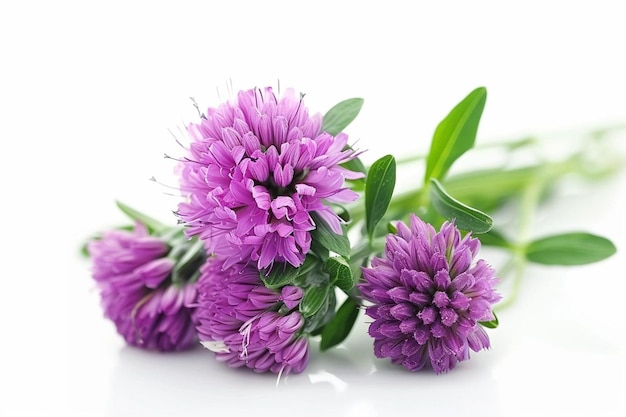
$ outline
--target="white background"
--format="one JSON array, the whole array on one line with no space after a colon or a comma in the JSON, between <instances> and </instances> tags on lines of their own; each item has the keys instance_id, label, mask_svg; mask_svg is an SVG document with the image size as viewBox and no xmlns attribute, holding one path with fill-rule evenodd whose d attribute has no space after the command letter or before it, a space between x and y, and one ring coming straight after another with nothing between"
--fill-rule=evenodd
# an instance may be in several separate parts
<instances>
[{"instance_id":1,"label":"white background","mask_svg":"<svg viewBox=\"0 0 626 417\"><path fill-rule=\"evenodd\" d=\"M345 345L322 356L313 342L311 364L305 373L284 378L277 386L273 376L228 370L201 348L184 354L158 355L127 348L102 315L87 263L77 255L78 246L90 234L124 220L113 205L116 198L168 222L177 201L149 177L173 184L172 164L162 154L178 152L170 133L196 119L189 97L194 96L202 107L214 106L228 96L227 84L239 89L279 84L305 93L309 110L322 113L344 98L364 97L363 111L347 132L367 152L363 158L370 162L386 153L424 152L437 122L466 94L477 86L486 86L489 94L477 142L625 122L626 114L625 15L619 1L429 2L311 1L158 2L105 1L3 2L0 8L0 111L3 266L0 306L2 329L0 415L157 416L188 415L320 415L366 416L409 415L553 416L626 414L624 295L624 257L621 253L604 262L580 268L529 268L518 304L500 314L501 328L490 332L493 349L479 353L447 375L408 372L373 358L363 318ZM570 187L537 217L536 232L586 230L610 237L619 248L625 248L624 175L598 185ZM567 137L556 146L567 146Z\"/></svg>"}]
</instances>

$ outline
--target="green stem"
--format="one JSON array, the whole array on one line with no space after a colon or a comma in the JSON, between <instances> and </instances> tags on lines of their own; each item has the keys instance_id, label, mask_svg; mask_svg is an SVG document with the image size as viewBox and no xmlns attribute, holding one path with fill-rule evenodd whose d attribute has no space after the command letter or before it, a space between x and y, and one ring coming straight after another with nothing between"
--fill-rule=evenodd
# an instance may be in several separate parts
<instances>
[{"instance_id":1,"label":"green stem","mask_svg":"<svg viewBox=\"0 0 626 417\"><path fill-rule=\"evenodd\" d=\"M524 190L521 197L520 216L520 223L518 228L517 237L519 243L510 247L510 249L513 253L514 273L511 291L507 298L498 304L497 310L500 311L511 306L518 298L526 266L526 249L531 237L531 228L535 212L544 189L551 176L560 175L560 169L558 170L547 170L543 173L539 172L533 178Z\"/></svg>"},{"instance_id":2,"label":"green stem","mask_svg":"<svg viewBox=\"0 0 626 417\"><path fill-rule=\"evenodd\" d=\"M517 253L512 258L514 266L515 264L513 279L511 286L511 290L507 298L497 304L496 309L498 312L510 307L517 299L519 295L520 290L523 277L525 272L526 260L524 256Z\"/></svg>"}]
</instances>

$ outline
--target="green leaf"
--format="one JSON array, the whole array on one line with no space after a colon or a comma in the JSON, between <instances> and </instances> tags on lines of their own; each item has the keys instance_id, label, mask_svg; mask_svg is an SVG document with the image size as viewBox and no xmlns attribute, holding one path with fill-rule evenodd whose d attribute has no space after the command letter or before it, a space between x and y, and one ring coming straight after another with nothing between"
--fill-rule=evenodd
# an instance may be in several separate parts
<instances>
[{"instance_id":1,"label":"green leaf","mask_svg":"<svg viewBox=\"0 0 626 417\"><path fill-rule=\"evenodd\" d=\"M369 170L366 180L365 195L366 228L371 242L376 226L384 216L389 206L395 185L396 179L396 164L393 155L386 155L373 163Z\"/></svg>"},{"instance_id":2,"label":"green leaf","mask_svg":"<svg viewBox=\"0 0 626 417\"><path fill-rule=\"evenodd\" d=\"M350 266L344 258L340 256L336 256L327 259L324 263L323 270L329 274L330 278L330 284L337 286L344 291L348 291L354 287L355 282Z\"/></svg>"},{"instance_id":3,"label":"green leaf","mask_svg":"<svg viewBox=\"0 0 626 417\"><path fill-rule=\"evenodd\" d=\"M347 231L342 227L343 231L342 235L335 234L326 222L319 214L312 211L311 216L317 227L311 232L312 240L317 242L327 249L340 255L348 259L350 255L350 242L347 236Z\"/></svg>"},{"instance_id":4,"label":"green leaf","mask_svg":"<svg viewBox=\"0 0 626 417\"><path fill-rule=\"evenodd\" d=\"M326 132L334 136L344 130L358 115L362 107L364 100L361 98L352 98L340 102L331 108L324 116L321 130Z\"/></svg>"},{"instance_id":5,"label":"green leaf","mask_svg":"<svg viewBox=\"0 0 626 417\"><path fill-rule=\"evenodd\" d=\"M342 342L349 334L359 314L359 309L357 304L352 298L348 298L339 308L335 316L322 330L321 335L320 350L324 351Z\"/></svg>"},{"instance_id":6,"label":"green leaf","mask_svg":"<svg viewBox=\"0 0 626 417\"><path fill-rule=\"evenodd\" d=\"M310 253L311 253L316 256L323 261L325 261L329 256L329 250L324 246L320 243L318 239L313 238L311 242Z\"/></svg>"},{"instance_id":7,"label":"green leaf","mask_svg":"<svg viewBox=\"0 0 626 417\"><path fill-rule=\"evenodd\" d=\"M269 273L265 270L260 270L260 276L265 286L271 289L277 289L289 284L293 283L300 277L311 271L315 265L315 260L309 256L305 258L304 262L299 268L294 267L288 263L278 264L274 264Z\"/></svg>"},{"instance_id":8,"label":"green leaf","mask_svg":"<svg viewBox=\"0 0 626 417\"><path fill-rule=\"evenodd\" d=\"M493 220L486 214L476 209L470 207L456 200L446 193L442 185L435 179L431 179L430 197L434 207L441 216L450 219L454 218L457 227L463 230L467 230L477 234L489 232L493 225Z\"/></svg>"},{"instance_id":9,"label":"green leaf","mask_svg":"<svg viewBox=\"0 0 626 417\"><path fill-rule=\"evenodd\" d=\"M139 222L145 225L148 229L150 233L159 233L165 230L167 227L163 224L157 220L138 211L124 204L119 201L116 201L116 204L121 211L134 221Z\"/></svg>"},{"instance_id":10,"label":"green leaf","mask_svg":"<svg viewBox=\"0 0 626 417\"><path fill-rule=\"evenodd\" d=\"M489 328L497 328L499 324L499 321L497 316L494 311L493 313L494 319L486 322L481 321L477 322L484 327Z\"/></svg>"},{"instance_id":11,"label":"green leaf","mask_svg":"<svg viewBox=\"0 0 626 417\"><path fill-rule=\"evenodd\" d=\"M539 239L532 242L526 247L526 258L531 262L549 265L582 265L600 261L609 257L616 253L616 248L611 241L603 237L584 232L574 232L550 236Z\"/></svg>"},{"instance_id":12,"label":"green leaf","mask_svg":"<svg viewBox=\"0 0 626 417\"><path fill-rule=\"evenodd\" d=\"M319 335L326 324L335 317L336 298L335 291L329 291L324 303L317 313L307 319L302 329L303 332L314 336Z\"/></svg>"},{"instance_id":13,"label":"green leaf","mask_svg":"<svg viewBox=\"0 0 626 417\"><path fill-rule=\"evenodd\" d=\"M487 91L483 86L474 90L452 109L450 113L444 118L436 128L426 162L424 183L428 184L430 178L440 179L444 177L454 161L467 151L473 147L479 123L486 101Z\"/></svg>"},{"instance_id":14,"label":"green leaf","mask_svg":"<svg viewBox=\"0 0 626 417\"><path fill-rule=\"evenodd\" d=\"M300 302L299 309L303 316L306 318L310 317L316 314L320 309L324 303L328 295L329 289L329 285L316 286L312 286L306 289L304 296Z\"/></svg>"}]
</instances>

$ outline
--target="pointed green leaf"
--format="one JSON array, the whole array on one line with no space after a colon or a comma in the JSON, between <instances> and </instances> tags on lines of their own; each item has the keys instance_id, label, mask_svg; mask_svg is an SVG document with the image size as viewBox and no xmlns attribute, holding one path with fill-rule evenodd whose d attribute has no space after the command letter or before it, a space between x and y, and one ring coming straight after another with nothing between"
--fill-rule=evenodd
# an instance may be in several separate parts
<instances>
[{"instance_id":1,"label":"pointed green leaf","mask_svg":"<svg viewBox=\"0 0 626 417\"><path fill-rule=\"evenodd\" d=\"M124 204L119 201L116 201L116 204L121 211L134 221L139 222L145 225L151 233L158 233L166 229L166 226L157 220L138 211Z\"/></svg>"},{"instance_id":2,"label":"pointed green leaf","mask_svg":"<svg viewBox=\"0 0 626 417\"><path fill-rule=\"evenodd\" d=\"M331 108L324 116L321 130L326 132L334 136L344 130L358 115L362 107L364 99L360 98L352 98L340 102Z\"/></svg>"},{"instance_id":3,"label":"pointed green leaf","mask_svg":"<svg viewBox=\"0 0 626 417\"><path fill-rule=\"evenodd\" d=\"M542 264L551 265L582 265L600 261L609 257L616 253L616 248L612 242L606 238L584 232L574 232L550 236L539 239L532 242L527 246L526 257L529 261Z\"/></svg>"},{"instance_id":4,"label":"pointed green leaf","mask_svg":"<svg viewBox=\"0 0 626 417\"><path fill-rule=\"evenodd\" d=\"M329 289L329 284L325 285L317 286L312 286L306 289L304 296L300 302L299 309L303 316L306 318L310 317L316 314L320 309L324 303L328 295Z\"/></svg>"},{"instance_id":5,"label":"pointed green leaf","mask_svg":"<svg viewBox=\"0 0 626 417\"><path fill-rule=\"evenodd\" d=\"M353 275L349 264L342 256L335 256L327 259L324 263L323 270L329 274L331 285L335 285L344 291L349 291L355 284Z\"/></svg>"},{"instance_id":6,"label":"pointed green leaf","mask_svg":"<svg viewBox=\"0 0 626 417\"><path fill-rule=\"evenodd\" d=\"M452 109L450 113L440 122L435 131L427 158L424 182L427 184L430 178L443 179L454 161L467 151L473 147L479 123L486 101L487 91L483 86L474 90Z\"/></svg>"},{"instance_id":7,"label":"pointed green leaf","mask_svg":"<svg viewBox=\"0 0 626 417\"><path fill-rule=\"evenodd\" d=\"M365 195L366 228L371 242L376 226L384 216L389 206L395 185L396 179L396 164L393 155L386 155L373 163L369 170L366 180Z\"/></svg>"},{"instance_id":8,"label":"pointed green leaf","mask_svg":"<svg viewBox=\"0 0 626 417\"><path fill-rule=\"evenodd\" d=\"M441 216L448 219L455 219L455 223L457 227L463 230L467 230L477 234L489 232L493 225L493 220L486 214L480 211L470 207L456 200L446 193L442 185L435 179L431 179L430 197L434 207Z\"/></svg>"},{"instance_id":9,"label":"pointed green leaf","mask_svg":"<svg viewBox=\"0 0 626 417\"><path fill-rule=\"evenodd\" d=\"M497 328L499 324L499 322L498 318L495 313L494 311L493 313L494 319L486 322L481 321L477 322L484 327L489 328Z\"/></svg>"},{"instance_id":10,"label":"pointed green leaf","mask_svg":"<svg viewBox=\"0 0 626 417\"><path fill-rule=\"evenodd\" d=\"M311 233L312 240L317 242L327 249L349 259L350 253L350 242L347 236L347 231L342 227L343 234L339 235L333 232L329 225L326 222L319 214L312 212L311 217L315 223L316 227Z\"/></svg>"},{"instance_id":11,"label":"pointed green leaf","mask_svg":"<svg viewBox=\"0 0 626 417\"><path fill-rule=\"evenodd\" d=\"M342 342L349 334L358 316L359 310L358 306L352 298L348 298L339 308L335 316L322 330L321 335L320 350L324 351Z\"/></svg>"},{"instance_id":12,"label":"pointed green leaf","mask_svg":"<svg viewBox=\"0 0 626 417\"><path fill-rule=\"evenodd\" d=\"M288 263L278 264L274 264L268 274L266 270L260 270L260 276L265 286L271 289L277 289L289 284L294 283L297 279L311 271L315 265L315 261L313 257L308 256L300 267L296 268Z\"/></svg>"}]
</instances>

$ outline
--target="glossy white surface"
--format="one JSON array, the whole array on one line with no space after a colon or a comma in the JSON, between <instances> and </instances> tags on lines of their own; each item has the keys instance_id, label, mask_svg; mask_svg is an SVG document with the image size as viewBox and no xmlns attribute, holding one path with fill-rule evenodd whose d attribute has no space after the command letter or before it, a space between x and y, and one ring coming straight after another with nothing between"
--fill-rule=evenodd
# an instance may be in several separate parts
<instances>
[{"instance_id":1,"label":"glossy white surface","mask_svg":"<svg viewBox=\"0 0 626 417\"><path fill-rule=\"evenodd\" d=\"M2 319L0 415L126 416L333 415L366 417L404 415L523 416L626 415L626 327L623 320L626 264L625 175L594 186L571 181L535 219L535 234L584 229L613 239L620 253L601 263L575 268L529 267L518 303L499 314L501 326L489 332L493 349L478 353L447 375L408 372L373 357L364 316L344 345L322 355L313 342L311 362L305 373L281 378L226 368L201 348L182 354L160 355L126 347L103 316L86 261L75 254L80 242L92 233L125 220L112 203L116 198L167 221L177 201L149 177L173 185L172 163L161 156L179 152L167 129L175 130L196 116L187 96L194 96L203 107L218 104L216 88L224 99L229 78L235 90L279 82L307 93L306 102L311 111L323 112L342 99L358 96L366 99L362 113L346 132L365 150L369 162L387 153L424 152L437 122L471 89L484 84L490 92L477 142L625 121L626 67L622 51L626 32L618 2L525 2L516 9L497 2L442 2L438 5L406 7L401 3L318 1L297 6L292 2L150 3L58 1L0 6L1 71L0 92L3 199L3 286L0 309ZM486 251L482 255L498 267L499 254ZM414 181L420 171L400 181Z\"/></svg>"}]
</instances>

